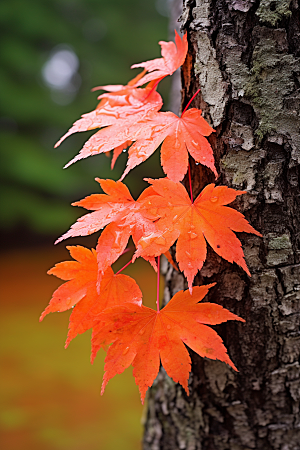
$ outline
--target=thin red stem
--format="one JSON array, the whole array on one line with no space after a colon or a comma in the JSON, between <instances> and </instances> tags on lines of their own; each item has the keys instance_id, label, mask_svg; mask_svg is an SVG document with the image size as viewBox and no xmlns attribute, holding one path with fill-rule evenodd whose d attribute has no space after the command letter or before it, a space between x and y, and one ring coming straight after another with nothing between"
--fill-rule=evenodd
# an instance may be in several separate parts
<instances>
[{"instance_id":1,"label":"thin red stem","mask_svg":"<svg viewBox=\"0 0 300 450\"><path fill-rule=\"evenodd\" d=\"M186 111L190 105L191 103L201 90L202 89L198 89L197 91L192 97L189 101L185 108L184 109L181 115L182 116Z\"/></svg>"},{"instance_id":2,"label":"thin red stem","mask_svg":"<svg viewBox=\"0 0 300 450\"><path fill-rule=\"evenodd\" d=\"M158 256L157 263L157 302L156 300L157 304L157 310L158 314L160 312L159 305L159 295L160 279L160 256Z\"/></svg>"},{"instance_id":3,"label":"thin red stem","mask_svg":"<svg viewBox=\"0 0 300 450\"><path fill-rule=\"evenodd\" d=\"M126 265L117 272L116 272L115 276L116 275L120 273L128 266L132 263L132 260L130 260Z\"/></svg>"},{"instance_id":4,"label":"thin red stem","mask_svg":"<svg viewBox=\"0 0 300 450\"><path fill-rule=\"evenodd\" d=\"M125 254L131 250L131 248L127 248L121 253L120 257L121 256Z\"/></svg>"},{"instance_id":5,"label":"thin red stem","mask_svg":"<svg viewBox=\"0 0 300 450\"><path fill-rule=\"evenodd\" d=\"M190 194L191 200L193 204L193 200L192 185L191 174L190 163L188 165L188 172L189 180Z\"/></svg>"}]
</instances>

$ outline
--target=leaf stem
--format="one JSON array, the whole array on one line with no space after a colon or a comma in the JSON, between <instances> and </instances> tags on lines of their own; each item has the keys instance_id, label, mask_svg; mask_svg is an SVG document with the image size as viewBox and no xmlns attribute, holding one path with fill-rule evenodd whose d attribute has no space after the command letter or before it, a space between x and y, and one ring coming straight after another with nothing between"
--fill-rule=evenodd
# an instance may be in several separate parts
<instances>
[{"instance_id":1,"label":"leaf stem","mask_svg":"<svg viewBox=\"0 0 300 450\"><path fill-rule=\"evenodd\" d=\"M191 198L192 204L194 200L193 199L192 184L191 176L191 172L190 163L188 165L188 173L189 179L190 195Z\"/></svg>"},{"instance_id":2,"label":"leaf stem","mask_svg":"<svg viewBox=\"0 0 300 450\"><path fill-rule=\"evenodd\" d=\"M185 108L184 109L181 115L182 116L186 111L190 105L191 103L201 90L202 89L198 89L197 91L192 97L189 101Z\"/></svg>"},{"instance_id":3,"label":"leaf stem","mask_svg":"<svg viewBox=\"0 0 300 450\"><path fill-rule=\"evenodd\" d=\"M117 272L114 274L116 275L120 273L128 266L132 263L132 258L128 263Z\"/></svg>"},{"instance_id":4,"label":"leaf stem","mask_svg":"<svg viewBox=\"0 0 300 450\"><path fill-rule=\"evenodd\" d=\"M146 96L143 100L143 102L149 97L156 88L157 87L159 83L164 77L160 78L155 82L155 83L148 94Z\"/></svg>"},{"instance_id":5,"label":"leaf stem","mask_svg":"<svg viewBox=\"0 0 300 450\"><path fill-rule=\"evenodd\" d=\"M160 279L160 256L158 256L157 261L157 310L158 314L160 312L159 305L159 295Z\"/></svg>"},{"instance_id":6,"label":"leaf stem","mask_svg":"<svg viewBox=\"0 0 300 450\"><path fill-rule=\"evenodd\" d=\"M121 256L125 254L131 250L130 246L129 248L127 248L122 252L120 256Z\"/></svg>"}]
</instances>

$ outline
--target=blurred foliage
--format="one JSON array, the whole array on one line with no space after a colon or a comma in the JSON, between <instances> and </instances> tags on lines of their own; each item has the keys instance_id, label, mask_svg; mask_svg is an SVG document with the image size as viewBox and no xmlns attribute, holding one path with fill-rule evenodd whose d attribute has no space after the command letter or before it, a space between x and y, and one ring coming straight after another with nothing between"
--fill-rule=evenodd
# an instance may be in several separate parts
<instances>
[{"instance_id":1,"label":"blurred foliage","mask_svg":"<svg viewBox=\"0 0 300 450\"><path fill-rule=\"evenodd\" d=\"M88 194L99 191L98 184L93 181L95 177L118 179L124 168L126 156L122 154L113 172L110 171L110 159L104 155L94 156L63 171L62 166L73 157L92 133L84 133L71 137L56 150L52 146L80 115L95 108L98 94L89 92L94 86L109 84L124 84L139 72L129 70L132 64L161 56L158 40L168 40L168 18L162 15L164 0L116 0L112 2L100 0L11 0L0 2L1 47L0 52L1 67L0 74L1 89L0 94L1 163L0 167L1 181L1 227L11 230L23 227L39 233L56 234L63 233L82 212L67 205ZM70 82L71 90L57 89L46 84L43 77L43 71L54 53L60 49L67 49L77 55L79 65ZM162 172L157 172L159 155L157 151L150 160L137 168L125 180L136 197L143 186L138 182L145 176L160 176ZM169 80L163 82L161 92L165 101L169 87Z\"/></svg>"}]
</instances>

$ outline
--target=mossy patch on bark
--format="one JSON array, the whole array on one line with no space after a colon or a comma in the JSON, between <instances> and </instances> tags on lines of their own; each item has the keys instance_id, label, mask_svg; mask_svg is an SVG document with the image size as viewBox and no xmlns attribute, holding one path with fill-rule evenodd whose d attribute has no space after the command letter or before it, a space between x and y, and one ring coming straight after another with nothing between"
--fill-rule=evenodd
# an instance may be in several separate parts
<instances>
[{"instance_id":1,"label":"mossy patch on bark","mask_svg":"<svg viewBox=\"0 0 300 450\"><path fill-rule=\"evenodd\" d=\"M270 24L274 26L283 18L291 15L291 11L290 11L289 7L291 3L291 0L261 0L259 7L256 12L257 16L258 16L261 22Z\"/></svg>"},{"instance_id":2,"label":"mossy patch on bark","mask_svg":"<svg viewBox=\"0 0 300 450\"><path fill-rule=\"evenodd\" d=\"M252 59L252 67L249 80L245 86L245 96L253 103L256 114L259 118L259 125L255 133L259 142L268 134L274 131L278 133L282 131L286 133L287 127L290 128L291 124L290 116L296 116L285 108L284 101L294 90L294 81L292 73L299 71L299 61L290 54L284 54L282 50L284 46L283 41L282 34L277 33L270 37L264 36L266 30L262 29L257 28L257 30L254 34L257 42L254 48ZM293 134L293 130L289 130Z\"/></svg>"}]
</instances>

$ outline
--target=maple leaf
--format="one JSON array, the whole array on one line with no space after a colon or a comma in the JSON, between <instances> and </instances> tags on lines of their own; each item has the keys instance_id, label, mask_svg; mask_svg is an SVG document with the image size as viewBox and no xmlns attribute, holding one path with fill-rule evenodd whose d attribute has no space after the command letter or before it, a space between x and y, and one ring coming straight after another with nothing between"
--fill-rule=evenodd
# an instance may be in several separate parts
<instances>
[{"instance_id":1,"label":"maple leaf","mask_svg":"<svg viewBox=\"0 0 300 450\"><path fill-rule=\"evenodd\" d=\"M193 203L186 190L182 184L173 182L167 179L148 180L157 194L148 196L145 200L146 211L145 216L155 220L156 231L148 233L141 238L137 245L136 257L140 256L154 257L166 252L178 238L176 249L176 260L187 278L190 290L195 276L202 267L206 257L206 240L218 255L230 262L235 262L243 268L250 277L240 242L233 231L252 233L261 236L247 221L241 213L231 208L224 206L232 202L237 196L247 192L235 190L224 186L207 185Z\"/></svg>"},{"instance_id":2,"label":"maple leaf","mask_svg":"<svg viewBox=\"0 0 300 450\"><path fill-rule=\"evenodd\" d=\"M105 272L101 280L100 289L100 293L97 292L97 279L98 271L96 251L94 249L90 250L81 246L69 246L67 248L75 261L67 261L56 264L48 273L68 281L62 285L54 292L49 304L40 317L40 321L51 312L61 312L72 308L75 306L70 317L69 329L65 347L67 347L71 340L77 336L92 328L99 313L109 306L114 306L129 302L138 305L142 305L142 294L136 282L128 276L121 274L114 274L113 270L109 267Z\"/></svg>"},{"instance_id":3,"label":"maple leaf","mask_svg":"<svg viewBox=\"0 0 300 450\"><path fill-rule=\"evenodd\" d=\"M217 304L207 303L198 304L215 283L193 288L192 294L187 291L179 291L164 308L158 312L147 307L128 303L116 308L109 308L99 315L99 323L94 325L92 340L92 362L99 349L112 343L108 350L105 360L105 370L101 393L103 393L107 382L115 375L124 371L132 363L136 383L139 387L141 398L143 403L147 389L151 386L159 371L160 361L168 374L174 381L180 383L189 395L188 380L191 364L191 360L184 343L201 356L213 359L218 359L230 365L233 369L237 370L227 354L221 338L215 331L207 326L221 323L230 320L245 321Z\"/></svg>"},{"instance_id":4,"label":"maple leaf","mask_svg":"<svg viewBox=\"0 0 300 450\"><path fill-rule=\"evenodd\" d=\"M150 157L163 141L161 149L161 162L164 171L172 181L177 182L182 180L187 171L188 165L188 151L196 161L208 167L217 175L212 148L204 136L210 135L213 130L201 115L201 110L192 108L184 112L180 118L172 112L152 113L147 118L136 121L136 115L128 119L120 120L115 124L99 131L86 142L79 154L68 163L65 167L83 158L109 151L126 143L136 141L129 149L129 155L127 165L121 180L125 177L130 170Z\"/></svg>"},{"instance_id":5,"label":"maple leaf","mask_svg":"<svg viewBox=\"0 0 300 450\"><path fill-rule=\"evenodd\" d=\"M113 90L113 86L104 86L101 88L111 90L112 92L103 94L98 97L101 101L94 111L82 115L81 119L77 120L64 136L55 144L55 148L59 146L67 137L76 132L81 132L114 124L121 120L135 115L135 120L141 119L151 112L160 110L163 103L160 94L150 85L145 88L135 88L129 84L127 86L117 85L119 89Z\"/></svg>"},{"instance_id":6,"label":"maple leaf","mask_svg":"<svg viewBox=\"0 0 300 450\"><path fill-rule=\"evenodd\" d=\"M106 269L114 263L126 248L130 235L136 244L144 234L156 230L153 222L144 216L145 212L145 208L144 201L147 196L154 193L153 188L147 188L140 196L137 201L133 199L126 185L119 181L96 179L106 194L93 194L71 205L80 206L95 211L78 219L76 223L72 225L69 231L59 238L56 242L57 243L70 237L89 235L100 230L106 226L99 238L96 250L98 257L99 282ZM154 267L156 267L154 258L146 258ZM143 203L143 215L140 210Z\"/></svg>"},{"instance_id":7,"label":"maple leaf","mask_svg":"<svg viewBox=\"0 0 300 450\"><path fill-rule=\"evenodd\" d=\"M170 42L160 41L162 58L158 58L153 60L132 65L131 68L135 68L142 67L150 73L147 74L135 83L135 86L140 86L151 81L156 80L160 80L169 75L171 75L184 63L186 56L188 48L187 37L187 32L181 39L175 29L175 43L171 41Z\"/></svg>"},{"instance_id":8,"label":"maple leaf","mask_svg":"<svg viewBox=\"0 0 300 450\"><path fill-rule=\"evenodd\" d=\"M139 122L140 126L143 127L144 134L149 133L150 138L140 138L129 148L127 166L121 178L121 180L127 175L129 171L147 159L158 147L162 142L161 151L161 164L164 171L170 180L177 182L183 180L188 168L188 151L195 161L204 165L212 170L217 178L218 175L214 163L214 158L212 149L208 141L204 136L209 136L214 130L205 120L201 115L202 111L196 108L192 108L184 112L180 118L175 114L171 112L166 112L154 113L148 118ZM136 139L132 135L132 141Z\"/></svg>"}]
</instances>

